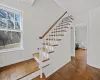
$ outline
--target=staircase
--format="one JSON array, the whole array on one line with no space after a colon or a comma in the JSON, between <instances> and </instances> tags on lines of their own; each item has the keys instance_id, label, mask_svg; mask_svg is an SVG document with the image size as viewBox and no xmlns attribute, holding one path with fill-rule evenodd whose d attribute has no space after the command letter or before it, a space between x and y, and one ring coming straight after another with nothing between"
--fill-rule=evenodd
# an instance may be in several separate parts
<instances>
[{"instance_id":1,"label":"staircase","mask_svg":"<svg viewBox=\"0 0 100 80\"><path fill-rule=\"evenodd\" d=\"M40 42L40 47L36 49L38 49L38 52L34 53L33 55L35 60L39 63L40 72L40 76L42 79L43 69L44 68L50 65L50 61L49 63L50 59L50 54L54 53L55 49L55 47L56 47L60 46L57 44L63 39L61 38L65 36L65 33L67 33L67 29L70 28L71 28L72 21L74 20L73 16L68 14L66 10L66 12L51 26L40 38L39 36Z\"/></svg>"}]
</instances>

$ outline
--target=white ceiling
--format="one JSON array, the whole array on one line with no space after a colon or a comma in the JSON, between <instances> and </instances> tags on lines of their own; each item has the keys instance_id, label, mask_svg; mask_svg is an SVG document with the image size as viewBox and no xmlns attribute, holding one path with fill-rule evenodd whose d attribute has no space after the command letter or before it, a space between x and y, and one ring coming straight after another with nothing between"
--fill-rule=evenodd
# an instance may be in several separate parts
<instances>
[{"instance_id":1,"label":"white ceiling","mask_svg":"<svg viewBox=\"0 0 100 80\"><path fill-rule=\"evenodd\" d=\"M53 0L55 1L61 6L67 10L68 12L74 16L76 16L82 13L84 13L84 12L89 10L100 5L100 0Z\"/></svg>"},{"instance_id":2,"label":"white ceiling","mask_svg":"<svg viewBox=\"0 0 100 80\"><path fill-rule=\"evenodd\" d=\"M20 3L32 5L35 0L15 0Z\"/></svg>"},{"instance_id":3,"label":"white ceiling","mask_svg":"<svg viewBox=\"0 0 100 80\"><path fill-rule=\"evenodd\" d=\"M0 1L4 2L8 2L11 1L17 3L15 2L25 5L32 5L33 4L35 0L0 0Z\"/></svg>"}]
</instances>

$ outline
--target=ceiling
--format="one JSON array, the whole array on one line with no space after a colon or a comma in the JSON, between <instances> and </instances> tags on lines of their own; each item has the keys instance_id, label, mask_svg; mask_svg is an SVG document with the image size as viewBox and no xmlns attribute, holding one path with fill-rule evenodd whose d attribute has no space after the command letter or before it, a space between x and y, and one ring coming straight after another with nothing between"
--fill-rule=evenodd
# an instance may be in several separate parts
<instances>
[{"instance_id":1,"label":"ceiling","mask_svg":"<svg viewBox=\"0 0 100 80\"><path fill-rule=\"evenodd\" d=\"M20 3L22 3L32 5L34 1L35 0L16 0Z\"/></svg>"},{"instance_id":2,"label":"ceiling","mask_svg":"<svg viewBox=\"0 0 100 80\"><path fill-rule=\"evenodd\" d=\"M100 5L100 0L53 0L56 2L65 9L71 14L74 16L76 16L87 11Z\"/></svg>"},{"instance_id":3,"label":"ceiling","mask_svg":"<svg viewBox=\"0 0 100 80\"><path fill-rule=\"evenodd\" d=\"M28 5L32 5L35 0L0 0L0 1L4 2L13 1L11 2L16 2L22 4Z\"/></svg>"},{"instance_id":4,"label":"ceiling","mask_svg":"<svg viewBox=\"0 0 100 80\"><path fill-rule=\"evenodd\" d=\"M83 13L95 7L100 6L100 0L52 0L54 1L59 5L65 9L71 14L75 17L78 15ZM29 4L27 5L33 5L33 4L35 0L11 0L9 1L14 1L19 3L22 4L27 4L25 5ZM6 1L6 2L9 0L0 0L1 1Z\"/></svg>"}]
</instances>

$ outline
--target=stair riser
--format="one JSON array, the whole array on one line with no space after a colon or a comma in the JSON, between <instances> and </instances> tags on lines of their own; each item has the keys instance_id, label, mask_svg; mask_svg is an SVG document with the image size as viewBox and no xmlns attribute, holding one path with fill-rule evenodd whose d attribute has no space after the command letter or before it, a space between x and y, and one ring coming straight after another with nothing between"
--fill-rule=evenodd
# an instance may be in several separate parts
<instances>
[{"instance_id":1,"label":"stair riser","mask_svg":"<svg viewBox=\"0 0 100 80\"><path fill-rule=\"evenodd\" d=\"M42 45L46 46L50 46L55 47L53 46L58 46L58 44L54 44L50 45L51 44L45 44L45 43ZM50 50L52 49L48 48L46 48Z\"/></svg>"},{"instance_id":2,"label":"stair riser","mask_svg":"<svg viewBox=\"0 0 100 80\"><path fill-rule=\"evenodd\" d=\"M53 33L64 32L68 32L66 30L62 30L60 31L61 30L52 32Z\"/></svg>"},{"instance_id":3,"label":"stair riser","mask_svg":"<svg viewBox=\"0 0 100 80\"><path fill-rule=\"evenodd\" d=\"M61 24L62 23L72 23L72 20L62 20Z\"/></svg>"},{"instance_id":4,"label":"stair riser","mask_svg":"<svg viewBox=\"0 0 100 80\"><path fill-rule=\"evenodd\" d=\"M49 39L53 39L54 38L58 39L62 39L63 36L50 36ZM57 43L55 42L54 42L55 44Z\"/></svg>"},{"instance_id":5,"label":"stair riser","mask_svg":"<svg viewBox=\"0 0 100 80\"><path fill-rule=\"evenodd\" d=\"M53 30L61 30L59 31L64 30L66 29L66 31L68 27L60 27L62 28L57 28Z\"/></svg>"},{"instance_id":6,"label":"stair riser","mask_svg":"<svg viewBox=\"0 0 100 80\"><path fill-rule=\"evenodd\" d=\"M39 53L42 53L44 56L48 57L48 54L51 53L55 52L52 50L52 48L48 48L48 46L47 47L45 47L46 50L43 50L43 49L39 49ZM50 50L51 49L51 50Z\"/></svg>"},{"instance_id":7,"label":"stair riser","mask_svg":"<svg viewBox=\"0 0 100 80\"><path fill-rule=\"evenodd\" d=\"M29 75L21 79L18 80L31 80L36 77L40 75L40 71L41 70L37 71L36 72Z\"/></svg>"},{"instance_id":8,"label":"stair riser","mask_svg":"<svg viewBox=\"0 0 100 80\"><path fill-rule=\"evenodd\" d=\"M49 58L49 54L40 50L39 49L39 53L42 53L43 56L47 58Z\"/></svg>"},{"instance_id":9,"label":"stair riser","mask_svg":"<svg viewBox=\"0 0 100 80\"><path fill-rule=\"evenodd\" d=\"M60 41L49 40L49 43L52 44L57 44L58 46L59 42ZM57 46L53 46L45 45L44 48L52 50L50 49L56 47ZM48 40L47 39L47 41L48 41Z\"/></svg>"}]
</instances>

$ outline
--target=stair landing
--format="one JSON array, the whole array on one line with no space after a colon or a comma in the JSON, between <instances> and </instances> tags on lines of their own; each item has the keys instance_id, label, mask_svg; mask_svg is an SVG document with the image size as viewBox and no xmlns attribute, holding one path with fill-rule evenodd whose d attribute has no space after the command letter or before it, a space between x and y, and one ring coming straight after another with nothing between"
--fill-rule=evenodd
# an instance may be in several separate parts
<instances>
[{"instance_id":1,"label":"stair landing","mask_svg":"<svg viewBox=\"0 0 100 80\"><path fill-rule=\"evenodd\" d=\"M8 66L1 68L0 69L0 80L18 80L26 76L35 72L39 70L39 64L33 59L32 59L18 63Z\"/></svg>"}]
</instances>

